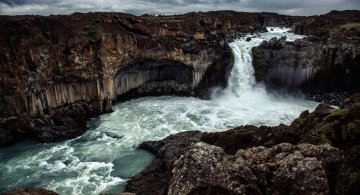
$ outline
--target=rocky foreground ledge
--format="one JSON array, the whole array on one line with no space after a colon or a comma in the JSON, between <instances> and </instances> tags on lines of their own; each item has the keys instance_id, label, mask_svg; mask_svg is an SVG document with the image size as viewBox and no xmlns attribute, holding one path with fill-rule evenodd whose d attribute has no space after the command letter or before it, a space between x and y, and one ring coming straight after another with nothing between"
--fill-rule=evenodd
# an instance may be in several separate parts
<instances>
[{"instance_id":1,"label":"rocky foreground ledge","mask_svg":"<svg viewBox=\"0 0 360 195\"><path fill-rule=\"evenodd\" d=\"M138 147L152 152L157 156L153 163L129 182L126 187L126 191L134 192L138 194L359 194L360 188L360 94L357 94L346 100L338 109L322 103L311 113L304 111L290 126L282 125L271 127L242 126L227 131L214 133L204 133L197 131L185 132L169 136L165 140L145 142Z\"/></svg>"}]
</instances>

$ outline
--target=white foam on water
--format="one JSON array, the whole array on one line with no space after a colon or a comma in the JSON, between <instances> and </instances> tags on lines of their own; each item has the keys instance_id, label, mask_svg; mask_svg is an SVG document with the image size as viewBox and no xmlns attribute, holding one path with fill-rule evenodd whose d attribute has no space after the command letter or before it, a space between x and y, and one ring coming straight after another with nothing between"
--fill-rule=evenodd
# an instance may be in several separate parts
<instances>
[{"instance_id":1,"label":"white foam on water","mask_svg":"<svg viewBox=\"0 0 360 195\"><path fill-rule=\"evenodd\" d=\"M78 162L66 168L70 170L78 172L78 177L67 178L61 182L53 181L48 184L46 188L56 191L68 192L70 194L98 194L102 192L109 186L119 185L125 181L125 180L117 177L113 177L110 175L113 170L113 163L95 162Z\"/></svg>"},{"instance_id":2,"label":"white foam on water","mask_svg":"<svg viewBox=\"0 0 360 195\"><path fill-rule=\"evenodd\" d=\"M123 185L129 177L139 171L152 160L152 156L133 150L137 145L144 141L162 139L169 135L189 130L212 131L220 131L246 124L258 125L277 125L281 123L288 124L304 110L313 110L318 103L291 98L276 98L268 94L263 86L256 85L254 77L254 70L252 66L251 49L266 40L276 37L287 36L287 40L292 41L302 37L288 32L289 29L273 28L268 28L269 32L246 36L230 44L235 56L235 62L229 80L227 88L220 93L214 95L212 100L202 100L190 97L147 97L124 102L113 106L114 112L96 117L89 122L90 130L83 135L75 139L63 142L48 144L29 144L0 150L0 157L16 153L5 160L0 161L0 190L20 186L38 186L53 190L63 194L98 194L112 188L116 188ZM251 37L251 41L246 41L247 37ZM116 193L121 189L115 189Z\"/></svg>"}]
</instances>

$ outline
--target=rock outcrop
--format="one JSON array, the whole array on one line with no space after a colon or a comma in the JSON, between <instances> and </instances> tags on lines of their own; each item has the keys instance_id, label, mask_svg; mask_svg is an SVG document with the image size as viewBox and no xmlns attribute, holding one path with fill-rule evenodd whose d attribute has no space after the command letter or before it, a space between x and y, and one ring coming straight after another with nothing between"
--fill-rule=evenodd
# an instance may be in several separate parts
<instances>
[{"instance_id":1,"label":"rock outcrop","mask_svg":"<svg viewBox=\"0 0 360 195\"><path fill-rule=\"evenodd\" d=\"M318 17L309 17L302 23L295 27L295 32L301 34L308 35L304 39L293 42L286 42L285 37L268 41L253 49L253 64L257 81L263 81L268 88L279 90L296 91L300 91L317 100L322 99L331 103L339 105L343 99L339 100L342 96L346 97L350 94L360 91L359 78L360 70L358 65L360 61L360 11L350 11L338 12L334 11ZM327 96L334 94L335 100L329 102Z\"/></svg>"},{"instance_id":2,"label":"rock outcrop","mask_svg":"<svg viewBox=\"0 0 360 195\"><path fill-rule=\"evenodd\" d=\"M32 137L44 142L66 139L79 135L85 131L85 121L90 117L111 111L111 105L121 96L133 97L147 95L158 95L169 94L190 95L206 98L209 93L209 88L214 86L225 87L227 79L232 63L232 53L226 41L242 33L263 31L265 25L274 25L291 26L301 21L305 17L296 17L265 13L241 13L228 11L226 12L192 13L178 16L136 16L120 13L91 13L85 14L77 13L67 16L0 16L0 146L8 145L24 138Z\"/></svg>"},{"instance_id":3,"label":"rock outcrop","mask_svg":"<svg viewBox=\"0 0 360 195\"><path fill-rule=\"evenodd\" d=\"M332 164L342 162L342 157L341 152L337 149L328 145L322 145L300 144L295 146L290 144L284 143L268 148L262 146L239 150L235 155L228 155L219 147L206 144L202 142L198 142L187 149L185 153L174 163L174 167L172 171L173 176L169 187L168 194L212 194L216 193L229 194L328 194L330 188L327 182L326 167Z\"/></svg>"},{"instance_id":4,"label":"rock outcrop","mask_svg":"<svg viewBox=\"0 0 360 195\"><path fill-rule=\"evenodd\" d=\"M163 140L155 141L144 142L138 147L147 150L153 153L157 156L151 164L139 175L129 181L126 187L126 191L135 192L141 194L166 194L168 190L168 186L172 176L171 171L173 167L174 162L182 155L183 155L187 147L194 143L200 141L200 131L189 131L187 132L171 135Z\"/></svg>"},{"instance_id":5,"label":"rock outcrop","mask_svg":"<svg viewBox=\"0 0 360 195\"><path fill-rule=\"evenodd\" d=\"M350 44L341 42L336 44L328 43L316 43L306 40L300 40L293 42L285 42L285 38L278 40L274 39L268 42L265 42L252 50L253 54L253 65L255 69L255 76L258 81L264 81L267 86L272 89L285 89L293 91L300 90L305 93L314 94L320 93L343 92L353 93L360 91L359 78L360 70L358 65L360 61L360 48L359 44Z\"/></svg>"},{"instance_id":6,"label":"rock outcrop","mask_svg":"<svg viewBox=\"0 0 360 195\"><path fill-rule=\"evenodd\" d=\"M326 194L356 194L360 192L359 166L360 128L360 94L356 94L349 99L345 100L341 107L337 109L325 104L321 104L311 113L305 111L290 125L280 125L275 127L259 126L243 126L223 132L209 133L203 133L196 131L172 135L163 140L143 143L139 147L153 152L157 157L149 167L129 181L126 187L127 191L143 194L213 194L217 192L233 194L299 194L303 193Z\"/></svg>"}]
</instances>

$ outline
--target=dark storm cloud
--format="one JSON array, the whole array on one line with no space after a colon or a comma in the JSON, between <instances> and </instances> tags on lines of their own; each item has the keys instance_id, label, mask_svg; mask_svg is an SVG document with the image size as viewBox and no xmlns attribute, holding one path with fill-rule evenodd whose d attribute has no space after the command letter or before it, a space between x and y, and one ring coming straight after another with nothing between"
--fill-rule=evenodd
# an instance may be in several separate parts
<instances>
[{"instance_id":1,"label":"dark storm cloud","mask_svg":"<svg viewBox=\"0 0 360 195\"><path fill-rule=\"evenodd\" d=\"M148 13L151 14L173 14L184 13L194 11L225 10L248 11L259 11L274 12L293 15L310 15L327 13L332 10L357 9L360 9L360 0L0 0L0 14L16 15L19 14L38 14L42 15L59 14L67 14L75 12L105 11L128 12L137 15Z\"/></svg>"},{"instance_id":2,"label":"dark storm cloud","mask_svg":"<svg viewBox=\"0 0 360 195\"><path fill-rule=\"evenodd\" d=\"M223 3L231 3L240 1L238 0L149 0L149 1L157 3L161 3L178 4L197 4L212 3L216 4Z\"/></svg>"},{"instance_id":3,"label":"dark storm cloud","mask_svg":"<svg viewBox=\"0 0 360 195\"><path fill-rule=\"evenodd\" d=\"M247 4L247 6L259 8L265 8L270 9L268 8L275 9L286 9L299 8L304 6L305 3L306 5L306 1L298 1L280 0L275 1L261 0L252 0L254 1L249 1Z\"/></svg>"},{"instance_id":4,"label":"dark storm cloud","mask_svg":"<svg viewBox=\"0 0 360 195\"><path fill-rule=\"evenodd\" d=\"M8 5L12 5L14 6L18 5L31 4L37 4L52 3L57 1L38 0L0 0L0 2L2 2Z\"/></svg>"}]
</instances>

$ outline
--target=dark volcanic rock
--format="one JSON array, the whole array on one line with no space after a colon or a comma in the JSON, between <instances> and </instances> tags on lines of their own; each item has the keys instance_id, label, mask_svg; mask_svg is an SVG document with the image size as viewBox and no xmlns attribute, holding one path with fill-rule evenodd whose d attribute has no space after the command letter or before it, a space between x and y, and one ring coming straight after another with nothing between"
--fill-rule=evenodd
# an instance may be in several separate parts
<instances>
[{"instance_id":1,"label":"dark volcanic rock","mask_svg":"<svg viewBox=\"0 0 360 195\"><path fill-rule=\"evenodd\" d=\"M331 93L310 94L307 94L307 97L314 101L319 102L326 103L331 105L335 105L337 106L342 105L345 100L351 96L351 94L347 92L333 92Z\"/></svg>"},{"instance_id":2,"label":"dark volcanic rock","mask_svg":"<svg viewBox=\"0 0 360 195\"><path fill-rule=\"evenodd\" d=\"M281 39L277 41L275 39L264 43L253 49L253 64L257 81L264 81L267 87L275 90L298 91L302 92L312 99L318 100L339 105L345 99L335 95L329 98L330 94L341 94L346 98L346 93L360 92L360 70L358 65L360 61L360 11L356 10L342 11L344 12L333 11L325 15L309 17L295 27L295 33L307 35L303 40L298 40L293 43L288 43ZM338 99L333 101L328 99Z\"/></svg>"},{"instance_id":3,"label":"dark volcanic rock","mask_svg":"<svg viewBox=\"0 0 360 195\"><path fill-rule=\"evenodd\" d=\"M256 146L265 146L269 147L275 144L278 144L284 142L296 144L298 140L297 132L289 131L287 126L283 125L280 125L276 127L270 127L264 126L258 127L250 125L245 126L241 126L227 131L222 132L208 133L205 132L202 134L201 141L217 146L222 147L224 151L228 154L234 154L240 149Z\"/></svg>"},{"instance_id":4,"label":"dark volcanic rock","mask_svg":"<svg viewBox=\"0 0 360 195\"><path fill-rule=\"evenodd\" d=\"M295 33L309 35L312 40L317 42L328 41L336 43L337 42L349 43L354 44L358 44L360 40L360 33L359 29L360 17L360 10L346 10L344 11L332 11L327 14L318 16L312 16L307 18L304 22L298 23L295 27Z\"/></svg>"},{"instance_id":5,"label":"dark volcanic rock","mask_svg":"<svg viewBox=\"0 0 360 195\"><path fill-rule=\"evenodd\" d=\"M136 192L138 194L166 194L167 190L168 190L169 182L172 176L171 171L173 164L178 157L184 154L186 148L192 144L198 142L200 139L200 131L189 131L182 133L171 135L163 140L157 141L151 141L142 143L139 148L147 150L154 153L157 157L141 174L136 176L129 181L126 186L126 191L132 192Z\"/></svg>"},{"instance_id":6,"label":"dark volcanic rock","mask_svg":"<svg viewBox=\"0 0 360 195\"><path fill-rule=\"evenodd\" d=\"M25 188L23 189L16 189L0 193L2 194L0 195L58 195L58 193L44 189L40 188Z\"/></svg>"},{"instance_id":7,"label":"dark volcanic rock","mask_svg":"<svg viewBox=\"0 0 360 195\"><path fill-rule=\"evenodd\" d=\"M268 148L260 146L237 151L236 155L226 155L222 148L199 142L187 148L185 153L174 163L174 167L172 171L173 176L170 183L168 194L211 194L216 193L216 187L226 190L230 194L325 194L329 193L329 189L325 167L331 164L342 162L342 157L341 152L337 149L328 145L316 145L305 144L293 145L284 143Z\"/></svg>"},{"instance_id":8,"label":"dark volcanic rock","mask_svg":"<svg viewBox=\"0 0 360 195\"><path fill-rule=\"evenodd\" d=\"M300 194L304 193L325 194L359 194L360 152L360 94L356 94L347 100L337 109L325 104L321 104L311 113L304 111L290 126L282 125L274 127L267 127L243 126L223 132L210 133L188 132L170 136L164 140L153 142L146 142L140 146L155 153L157 157L152 164L127 184L126 190L142 194L152 194L150 192L161 194L211 194L218 192L233 194L241 193L250 194ZM157 192L153 189L162 189Z\"/></svg>"},{"instance_id":9,"label":"dark volcanic rock","mask_svg":"<svg viewBox=\"0 0 360 195\"><path fill-rule=\"evenodd\" d=\"M315 43L305 39L292 42L287 42L283 39L278 40L272 40L264 43L252 50L253 56L253 64L257 81L263 81L268 88L278 90L297 91L299 90L311 97L313 96L324 97L322 100L327 101L326 94L352 93L360 91L360 70L358 65L360 61L360 45L355 43L346 43L340 42L335 44L329 43Z\"/></svg>"}]
</instances>

